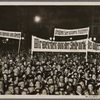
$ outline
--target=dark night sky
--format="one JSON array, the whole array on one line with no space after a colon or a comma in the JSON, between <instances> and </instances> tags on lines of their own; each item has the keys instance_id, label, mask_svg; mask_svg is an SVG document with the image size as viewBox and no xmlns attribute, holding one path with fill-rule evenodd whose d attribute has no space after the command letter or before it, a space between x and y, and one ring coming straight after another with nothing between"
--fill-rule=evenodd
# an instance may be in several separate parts
<instances>
[{"instance_id":1,"label":"dark night sky","mask_svg":"<svg viewBox=\"0 0 100 100\"><path fill-rule=\"evenodd\" d=\"M69 29L81 28L91 26L91 19L94 12L93 8L95 7L91 6L0 6L0 30L18 31L21 31L24 36L26 36L26 40L30 40L31 35L34 35L43 38L49 39L50 36L53 36L54 28L58 28ZM40 16L42 20L41 21L40 23L36 23L34 22L34 18L36 15ZM100 8L100 7L96 7L97 9L98 12Z\"/></svg>"}]
</instances>

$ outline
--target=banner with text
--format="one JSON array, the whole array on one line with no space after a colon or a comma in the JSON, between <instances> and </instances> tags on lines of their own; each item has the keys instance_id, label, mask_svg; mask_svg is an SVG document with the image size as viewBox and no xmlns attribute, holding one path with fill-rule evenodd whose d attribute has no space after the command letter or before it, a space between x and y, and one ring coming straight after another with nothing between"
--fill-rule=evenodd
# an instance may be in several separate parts
<instances>
[{"instance_id":1,"label":"banner with text","mask_svg":"<svg viewBox=\"0 0 100 100\"><path fill-rule=\"evenodd\" d=\"M88 40L88 51L93 52L100 52L100 43L96 43L90 40Z\"/></svg>"},{"instance_id":2,"label":"banner with text","mask_svg":"<svg viewBox=\"0 0 100 100\"><path fill-rule=\"evenodd\" d=\"M56 28L54 30L54 36L71 36L84 35L88 35L89 33L89 27L85 28L75 29L70 30L66 29L62 29Z\"/></svg>"},{"instance_id":3,"label":"banner with text","mask_svg":"<svg viewBox=\"0 0 100 100\"><path fill-rule=\"evenodd\" d=\"M32 37L32 53L34 51L38 51L43 52L41 51L50 52L86 52L86 39L74 41L65 41L63 42L59 41L61 42L57 41L51 41L43 39L33 36Z\"/></svg>"},{"instance_id":4,"label":"banner with text","mask_svg":"<svg viewBox=\"0 0 100 100\"><path fill-rule=\"evenodd\" d=\"M17 39L21 39L21 32L17 32L7 31L0 30L0 37L8 38Z\"/></svg>"}]
</instances>

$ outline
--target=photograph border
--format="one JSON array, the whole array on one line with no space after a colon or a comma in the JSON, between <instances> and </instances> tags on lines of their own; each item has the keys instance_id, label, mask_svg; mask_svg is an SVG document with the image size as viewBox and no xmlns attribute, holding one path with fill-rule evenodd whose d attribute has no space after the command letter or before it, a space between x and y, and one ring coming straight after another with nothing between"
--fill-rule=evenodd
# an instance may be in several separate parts
<instances>
[{"instance_id":1,"label":"photograph border","mask_svg":"<svg viewBox=\"0 0 100 100\"><path fill-rule=\"evenodd\" d=\"M76 5L83 6L87 5L85 6L91 6L89 5L94 6L100 6L100 0L0 0L0 6L14 6L16 5L21 6L25 5L23 6L29 6L33 5L38 6L42 5L44 6L48 5L46 6L58 6L56 5L61 6L65 6L69 5L71 6ZM87 96L89 97L83 96L69 96L68 94L68 97L62 95L61 97L61 95L57 96L59 95L55 96L47 96L49 95L43 96L38 96L40 95L36 96L32 95L33 96L29 95L25 96L19 95L21 96L17 95L13 95L9 96L11 95L7 96L9 95L4 96L6 95L1 95L0 98L0 100L20 100L18 99L23 100L31 100L33 99L38 100L42 99L41 100L47 99L45 100L52 100L50 99L57 100L66 100L64 99L73 100L71 99L75 100L79 99L83 100L86 99L84 100L95 99L100 99L100 96L95 96L97 95L91 96Z\"/></svg>"}]
</instances>

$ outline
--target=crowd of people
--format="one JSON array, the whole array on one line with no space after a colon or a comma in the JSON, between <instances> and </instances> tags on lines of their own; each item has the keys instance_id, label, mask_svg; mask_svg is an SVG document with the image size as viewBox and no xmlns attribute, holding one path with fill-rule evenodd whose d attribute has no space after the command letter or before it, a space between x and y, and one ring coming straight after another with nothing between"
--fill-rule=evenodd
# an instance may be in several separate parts
<instances>
[{"instance_id":1,"label":"crowd of people","mask_svg":"<svg viewBox=\"0 0 100 100\"><path fill-rule=\"evenodd\" d=\"M0 51L0 94L3 95L100 95L100 54L93 53L89 53L88 56L88 62L86 62L86 60L85 53L59 53L47 52L49 53L41 52L34 52L32 56L30 52L31 51L23 51L19 53L21 54L17 54L17 52L13 51L10 52Z\"/></svg>"}]
</instances>

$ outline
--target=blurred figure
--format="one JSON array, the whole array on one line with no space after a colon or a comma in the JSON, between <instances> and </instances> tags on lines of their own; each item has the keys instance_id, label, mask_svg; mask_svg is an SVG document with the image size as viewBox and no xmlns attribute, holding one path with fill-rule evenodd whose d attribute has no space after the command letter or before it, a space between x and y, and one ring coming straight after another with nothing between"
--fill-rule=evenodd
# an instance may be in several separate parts
<instances>
[{"instance_id":1,"label":"blurred figure","mask_svg":"<svg viewBox=\"0 0 100 100\"><path fill-rule=\"evenodd\" d=\"M100 95L100 86L99 84L96 88L97 92L97 93L95 94Z\"/></svg>"},{"instance_id":2,"label":"blurred figure","mask_svg":"<svg viewBox=\"0 0 100 100\"><path fill-rule=\"evenodd\" d=\"M42 89L42 91L41 95L48 95L47 90L46 89Z\"/></svg>"},{"instance_id":3,"label":"blurred figure","mask_svg":"<svg viewBox=\"0 0 100 100\"><path fill-rule=\"evenodd\" d=\"M14 93L15 95L19 95L20 93L20 91L19 86L15 86L14 89Z\"/></svg>"},{"instance_id":4,"label":"blurred figure","mask_svg":"<svg viewBox=\"0 0 100 100\"><path fill-rule=\"evenodd\" d=\"M10 91L13 96L14 93L14 88L12 84L11 83L8 87L8 91Z\"/></svg>"},{"instance_id":5,"label":"blurred figure","mask_svg":"<svg viewBox=\"0 0 100 100\"><path fill-rule=\"evenodd\" d=\"M4 85L2 80L0 80L0 94L4 94Z\"/></svg>"}]
</instances>

